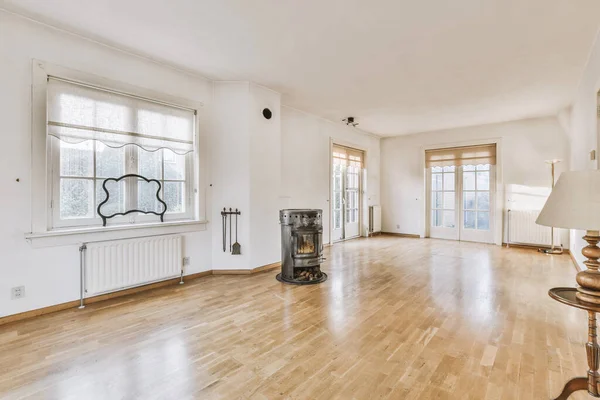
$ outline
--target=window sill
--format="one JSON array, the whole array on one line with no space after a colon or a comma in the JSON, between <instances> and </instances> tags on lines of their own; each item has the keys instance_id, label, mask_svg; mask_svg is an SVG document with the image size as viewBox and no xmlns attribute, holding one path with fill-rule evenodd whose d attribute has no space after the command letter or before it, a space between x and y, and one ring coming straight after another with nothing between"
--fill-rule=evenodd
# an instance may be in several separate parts
<instances>
[{"instance_id":1,"label":"window sill","mask_svg":"<svg viewBox=\"0 0 600 400\"><path fill-rule=\"evenodd\" d=\"M208 221L195 221L172 221L160 223L136 224L118 225L106 227L80 228L58 229L52 231L42 232L26 233L25 238L35 247L44 247L87 243L92 242L125 239L160 235L202 231L206 230L206 225Z\"/></svg>"}]
</instances>

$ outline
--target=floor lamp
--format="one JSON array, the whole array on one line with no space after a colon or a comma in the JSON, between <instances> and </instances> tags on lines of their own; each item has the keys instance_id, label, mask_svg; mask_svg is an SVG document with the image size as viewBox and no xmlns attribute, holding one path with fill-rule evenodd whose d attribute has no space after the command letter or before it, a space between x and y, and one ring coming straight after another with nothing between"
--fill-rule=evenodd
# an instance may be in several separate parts
<instances>
[{"instance_id":1,"label":"floor lamp","mask_svg":"<svg viewBox=\"0 0 600 400\"><path fill-rule=\"evenodd\" d=\"M562 243L559 248L555 247L554 238L554 227L550 227L551 231L551 248L541 248L537 251L547 254L563 254ZM551 165L551 170L552 182L551 186L553 192L555 183L555 165L562 161L559 159L553 159L551 160L545 160L546 163Z\"/></svg>"}]
</instances>

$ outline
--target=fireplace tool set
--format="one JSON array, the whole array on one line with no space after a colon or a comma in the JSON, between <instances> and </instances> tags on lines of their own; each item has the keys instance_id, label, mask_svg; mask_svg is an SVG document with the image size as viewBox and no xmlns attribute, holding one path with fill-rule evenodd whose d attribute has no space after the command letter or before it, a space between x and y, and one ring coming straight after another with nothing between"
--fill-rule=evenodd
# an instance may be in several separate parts
<instances>
[{"instance_id":1,"label":"fireplace tool set","mask_svg":"<svg viewBox=\"0 0 600 400\"><path fill-rule=\"evenodd\" d=\"M225 207L221 212L223 228L223 252L227 252L227 220L229 216L229 250L232 255L241 255L241 246L238 242L237 234L238 228L238 215L241 215L241 212L236 208L234 212L230 207L228 212ZM235 215L235 243L232 243L232 225L233 215Z\"/></svg>"}]
</instances>

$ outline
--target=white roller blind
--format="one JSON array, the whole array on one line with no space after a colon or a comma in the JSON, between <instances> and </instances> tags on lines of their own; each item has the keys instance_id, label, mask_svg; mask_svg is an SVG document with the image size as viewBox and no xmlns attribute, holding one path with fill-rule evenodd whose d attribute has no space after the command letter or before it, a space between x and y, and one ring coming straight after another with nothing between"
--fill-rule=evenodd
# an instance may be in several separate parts
<instances>
[{"instance_id":1,"label":"white roller blind","mask_svg":"<svg viewBox=\"0 0 600 400\"><path fill-rule=\"evenodd\" d=\"M49 76L47 95L47 114L48 134L69 143L78 143L88 140L97 140L111 147L121 147L128 144L134 144L148 151L154 151L161 148L170 149L178 154L185 154L194 151L194 131L195 111L163 104L138 97L114 92L55 78Z\"/></svg>"},{"instance_id":2,"label":"white roller blind","mask_svg":"<svg viewBox=\"0 0 600 400\"><path fill-rule=\"evenodd\" d=\"M333 145L333 157L336 158L351 161L358 163L362 166L363 160L363 153L362 151L343 146L337 145Z\"/></svg>"},{"instance_id":3,"label":"white roller blind","mask_svg":"<svg viewBox=\"0 0 600 400\"><path fill-rule=\"evenodd\" d=\"M470 165L485 164L496 165L496 144L487 144L485 145L471 146L447 148L431 150L426 150L425 154L426 164L426 168L434 167Z\"/></svg>"}]
</instances>

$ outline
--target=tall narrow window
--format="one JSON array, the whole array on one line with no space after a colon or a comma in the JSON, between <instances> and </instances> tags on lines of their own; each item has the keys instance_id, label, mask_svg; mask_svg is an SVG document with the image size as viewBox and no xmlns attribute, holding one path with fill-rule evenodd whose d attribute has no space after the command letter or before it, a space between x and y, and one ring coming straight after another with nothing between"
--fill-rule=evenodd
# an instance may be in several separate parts
<instances>
[{"instance_id":1,"label":"tall narrow window","mask_svg":"<svg viewBox=\"0 0 600 400\"><path fill-rule=\"evenodd\" d=\"M332 188L332 202L331 206L332 216L332 240L335 241L355 237L360 235L360 216L361 212L360 203L361 182L364 154L362 151L334 144L332 158L333 165Z\"/></svg>"},{"instance_id":2,"label":"tall narrow window","mask_svg":"<svg viewBox=\"0 0 600 400\"><path fill-rule=\"evenodd\" d=\"M87 226L99 225L98 205L106 200L106 194L102 187L107 178L117 179L127 174L134 174L159 181L161 186L159 195L167 204L167 216L172 219L190 219L194 216L192 210L193 198L192 194L195 110L169 105L128 94L119 93L57 78L48 77L47 121L51 147L48 167L52 172L51 190L52 194L52 227ZM106 215L122 213L132 209L161 212L163 206L156 198L158 185L136 178L117 181L106 181L106 187L110 194L109 201L102 206L102 213ZM114 218L110 223L137 223L156 220L140 213Z\"/></svg>"}]
</instances>

